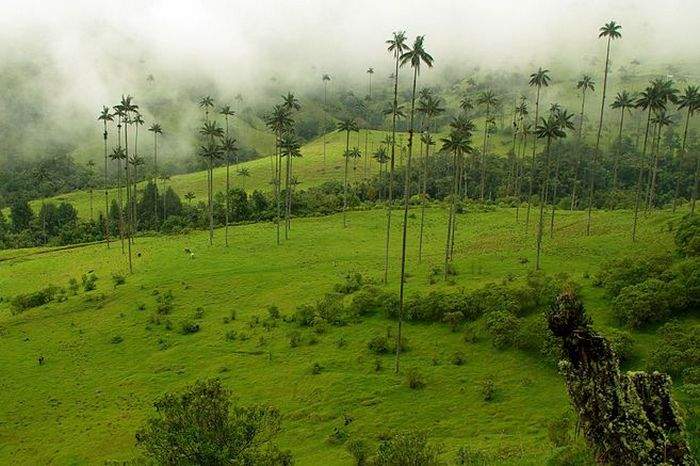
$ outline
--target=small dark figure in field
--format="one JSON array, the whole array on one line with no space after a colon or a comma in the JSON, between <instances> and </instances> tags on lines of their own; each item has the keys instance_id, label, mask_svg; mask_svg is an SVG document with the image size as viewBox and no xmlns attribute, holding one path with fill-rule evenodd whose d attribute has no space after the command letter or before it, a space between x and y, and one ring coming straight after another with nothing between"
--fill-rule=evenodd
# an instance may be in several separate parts
<instances>
[{"instance_id":1,"label":"small dark figure in field","mask_svg":"<svg viewBox=\"0 0 700 466\"><path fill-rule=\"evenodd\" d=\"M139 252L137 252L137 257L140 258L141 257L141 253Z\"/></svg>"},{"instance_id":2,"label":"small dark figure in field","mask_svg":"<svg viewBox=\"0 0 700 466\"><path fill-rule=\"evenodd\" d=\"M42 355L41 354L38 358L38 363L40 366L44 364L45 360L44 356Z\"/></svg>"}]
</instances>

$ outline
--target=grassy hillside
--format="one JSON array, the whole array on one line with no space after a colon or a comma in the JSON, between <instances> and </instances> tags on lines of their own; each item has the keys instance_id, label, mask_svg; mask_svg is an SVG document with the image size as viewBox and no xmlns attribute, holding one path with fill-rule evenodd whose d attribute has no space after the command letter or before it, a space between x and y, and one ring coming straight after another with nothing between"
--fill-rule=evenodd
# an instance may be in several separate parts
<instances>
[{"instance_id":1,"label":"grassy hillside","mask_svg":"<svg viewBox=\"0 0 700 466\"><path fill-rule=\"evenodd\" d=\"M457 447L467 444L488 450L503 464L543 464L550 450L545 425L568 408L563 382L552 367L517 350L494 350L486 336L471 344L442 324L406 326L410 350L403 358L403 368L418 367L428 383L423 390L409 390L402 376L393 375L391 356L380 357L384 369L375 373L375 357L367 349L367 341L396 324L379 316L317 335L318 344L307 344L311 331L302 330L304 343L291 349L288 335L299 326L286 322L268 331L251 323L256 316L266 317L268 305L278 305L284 315L322 295L349 272L358 271L378 281L382 268L384 212L349 212L349 227L344 230L340 216L294 220L291 240L278 247L273 246L274 228L269 223L234 227L229 248L223 246L222 231L216 231L216 244L209 248L205 231L177 237L137 238L134 275L115 288L110 275L125 272L126 262L118 247L97 245L54 251L41 249L0 251L0 287L3 299L51 284L62 285L92 269L98 275L97 290L12 316L6 299L0 303L0 446L0 463L98 464L108 460L126 460L137 454L133 435L151 408L152 400L164 392L179 389L199 378L219 376L242 403L263 402L277 405L285 416L281 445L292 450L299 464L352 464L344 447L326 441L335 427L342 427L345 413L354 419L347 431L374 440L383 432L410 427L424 429L445 446L445 459L453 460ZM668 250L673 246L666 224L675 216L662 211L644 219L638 244L629 242L630 212L596 213L596 236L585 237L585 213L561 212L554 240L545 240L543 266L550 273L566 272L582 284L585 303L598 328L613 325L607 301L588 277L608 258L633 253L639 255ZM459 215L455 264L459 273L453 288L474 288L511 274L521 278L532 268L534 235L515 225L512 209ZM445 212L436 208L427 210L426 257L420 265L415 258L417 222L410 221L408 293L446 286L428 284L430 269L442 263ZM169 290L174 294L173 330L149 321L155 313L157 295ZM394 221L390 283L395 290L398 280L400 224ZM644 356L657 340L653 331L635 334L640 356L633 366L644 367ZM180 323L192 317L199 306L204 309L198 334L178 334ZM486 376L494 378L497 389L494 402L483 402L478 387ZM318 158L318 141L307 147L299 168ZM466 354L466 364L456 367L448 361L457 350ZM268 160L254 161L263 184ZM224 334L235 329L240 338L228 342ZM697 401L680 398L686 407L697 409ZM324 368L317 376L310 372L314 361ZM337 157L327 168L337 175ZM45 365L36 364L40 354L46 358ZM193 259L183 252L186 247L194 251ZM341 337L348 343L340 348L336 343ZM317 173L310 163L306 176ZM237 319L225 323L233 310Z\"/></svg>"}]
</instances>

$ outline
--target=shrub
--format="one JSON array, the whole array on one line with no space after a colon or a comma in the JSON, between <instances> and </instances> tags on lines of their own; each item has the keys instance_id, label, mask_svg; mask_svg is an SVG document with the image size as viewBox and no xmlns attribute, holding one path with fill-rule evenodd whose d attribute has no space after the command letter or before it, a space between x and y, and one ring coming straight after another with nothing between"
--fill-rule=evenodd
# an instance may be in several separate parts
<instances>
[{"instance_id":1,"label":"shrub","mask_svg":"<svg viewBox=\"0 0 700 466\"><path fill-rule=\"evenodd\" d=\"M18 314L32 308L42 306L54 300L60 289L61 288L51 285L47 287L35 292L17 295L10 300L11 312L13 314Z\"/></svg>"},{"instance_id":2,"label":"shrub","mask_svg":"<svg viewBox=\"0 0 700 466\"><path fill-rule=\"evenodd\" d=\"M429 444L426 432L412 431L408 431L395 434L388 439L381 442L377 450L376 457L373 462L377 466L413 465L430 466L434 466L439 464L438 456L442 452L440 447Z\"/></svg>"},{"instance_id":3,"label":"shrub","mask_svg":"<svg viewBox=\"0 0 700 466\"><path fill-rule=\"evenodd\" d=\"M677 227L675 234L675 243L678 250L683 256L696 256L700 255L700 215L694 214L687 214L681 221Z\"/></svg>"},{"instance_id":4,"label":"shrub","mask_svg":"<svg viewBox=\"0 0 700 466\"><path fill-rule=\"evenodd\" d=\"M488 377L481 382L480 390L481 394L483 400L487 402L492 401L495 395L496 387L494 382L492 378Z\"/></svg>"},{"instance_id":5,"label":"shrub","mask_svg":"<svg viewBox=\"0 0 700 466\"><path fill-rule=\"evenodd\" d=\"M374 286L365 286L352 296L352 300L348 307L348 314L355 316L361 316L372 315L377 313L389 316L395 314L398 308L398 299L394 294L384 291Z\"/></svg>"},{"instance_id":6,"label":"shrub","mask_svg":"<svg viewBox=\"0 0 700 466\"><path fill-rule=\"evenodd\" d=\"M410 389L420 389L424 388L426 384L423 376L416 368L412 368L407 371L406 378L406 382Z\"/></svg>"},{"instance_id":7,"label":"shrub","mask_svg":"<svg viewBox=\"0 0 700 466\"><path fill-rule=\"evenodd\" d=\"M350 273L345 276L344 282L335 284L334 287L334 292L344 294L349 294L353 293L361 288L364 282L363 276L359 273Z\"/></svg>"},{"instance_id":8,"label":"shrub","mask_svg":"<svg viewBox=\"0 0 700 466\"><path fill-rule=\"evenodd\" d=\"M379 335L374 337L368 342L367 346L370 351L375 354L379 355L389 353L391 349L391 346L386 336Z\"/></svg>"},{"instance_id":9,"label":"shrub","mask_svg":"<svg viewBox=\"0 0 700 466\"><path fill-rule=\"evenodd\" d=\"M301 343L302 337L301 333L298 331L292 331L289 335L289 339L290 347L294 348L298 346Z\"/></svg>"},{"instance_id":10,"label":"shrub","mask_svg":"<svg viewBox=\"0 0 700 466\"><path fill-rule=\"evenodd\" d=\"M460 352L455 352L452 356L451 361L453 365L462 366L465 362L465 356Z\"/></svg>"},{"instance_id":11,"label":"shrub","mask_svg":"<svg viewBox=\"0 0 700 466\"><path fill-rule=\"evenodd\" d=\"M342 336L340 336L336 341L335 343L337 348L342 348L346 346L347 344L347 343L346 339Z\"/></svg>"},{"instance_id":12,"label":"shrub","mask_svg":"<svg viewBox=\"0 0 700 466\"><path fill-rule=\"evenodd\" d=\"M492 343L495 348L502 349L511 346L515 343L519 331L520 323L520 319L508 312L504 311L497 311L488 314L486 318L486 328L492 339Z\"/></svg>"},{"instance_id":13,"label":"shrub","mask_svg":"<svg viewBox=\"0 0 700 466\"><path fill-rule=\"evenodd\" d=\"M118 344L123 342L123 337L119 335L115 335L110 339L110 343L113 344Z\"/></svg>"},{"instance_id":14,"label":"shrub","mask_svg":"<svg viewBox=\"0 0 700 466\"><path fill-rule=\"evenodd\" d=\"M346 443L346 448L353 458L356 466L364 466L368 464L368 460L371 452L368 443L363 439L352 439Z\"/></svg>"},{"instance_id":15,"label":"shrub","mask_svg":"<svg viewBox=\"0 0 700 466\"><path fill-rule=\"evenodd\" d=\"M652 370L656 370L667 373L673 376L682 376L689 369L700 365L700 330L700 324L685 324L678 322L668 322L658 330L660 340L649 356L648 364Z\"/></svg>"},{"instance_id":16,"label":"shrub","mask_svg":"<svg viewBox=\"0 0 700 466\"><path fill-rule=\"evenodd\" d=\"M200 329L200 325L189 320L186 320L181 323L180 329L180 333L184 335L191 334L198 332Z\"/></svg>"},{"instance_id":17,"label":"shrub","mask_svg":"<svg viewBox=\"0 0 700 466\"><path fill-rule=\"evenodd\" d=\"M670 316L672 303L672 294L668 283L655 278L646 280L641 283L623 288L613 302L613 313L619 322L633 329L637 329L654 322L660 322L665 320Z\"/></svg>"},{"instance_id":18,"label":"shrub","mask_svg":"<svg viewBox=\"0 0 700 466\"><path fill-rule=\"evenodd\" d=\"M235 341L237 337L237 332L234 330L230 330L226 332L225 337L227 341Z\"/></svg>"},{"instance_id":19,"label":"shrub","mask_svg":"<svg viewBox=\"0 0 700 466\"><path fill-rule=\"evenodd\" d=\"M458 449L456 457L456 462L458 465L477 466L485 466L491 464L487 455L484 451L466 446L463 446Z\"/></svg>"},{"instance_id":20,"label":"shrub","mask_svg":"<svg viewBox=\"0 0 700 466\"><path fill-rule=\"evenodd\" d=\"M269 318L275 320L279 319L281 315L280 312L279 308L275 305L269 305L267 308Z\"/></svg>"},{"instance_id":21,"label":"shrub","mask_svg":"<svg viewBox=\"0 0 700 466\"><path fill-rule=\"evenodd\" d=\"M546 319L542 312L534 316L530 316L522 320L515 337L514 345L518 348L543 358L548 362L555 363L557 358L558 348L556 340L549 329Z\"/></svg>"},{"instance_id":22,"label":"shrub","mask_svg":"<svg viewBox=\"0 0 700 466\"><path fill-rule=\"evenodd\" d=\"M168 393L154 403L155 413L136 434L136 443L150 460L158 464L254 464L286 466L293 464L291 453L281 450L272 442L281 429L281 415L278 409L271 406L232 406L230 392L224 388L218 379L196 382L180 394Z\"/></svg>"},{"instance_id":23,"label":"shrub","mask_svg":"<svg viewBox=\"0 0 700 466\"><path fill-rule=\"evenodd\" d=\"M565 414L556 419L553 420L548 423L547 428L548 437L554 448L563 447L569 445L572 441L570 430L572 426L572 421L569 413L565 413Z\"/></svg>"},{"instance_id":24,"label":"shrub","mask_svg":"<svg viewBox=\"0 0 700 466\"><path fill-rule=\"evenodd\" d=\"M311 373L314 375L320 374L323 368L322 367L318 362L316 362L312 365L311 369Z\"/></svg>"},{"instance_id":25,"label":"shrub","mask_svg":"<svg viewBox=\"0 0 700 466\"><path fill-rule=\"evenodd\" d=\"M83 289L86 292L92 291L96 289L96 282L98 278L94 273L90 273L86 274L83 274L81 278Z\"/></svg>"},{"instance_id":26,"label":"shrub","mask_svg":"<svg viewBox=\"0 0 700 466\"><path fill-rule=\"evenodd\" d=\"M204 308L202 307L197 307L194 312L193 317L195 319L202 319L204 315Z\"/></svg>"},{"instance_id":27,"label":"shrub","mask_svg":"<svg viewBox=\"0 0 700 466\"><path fill-rule=\"evenodd\" d=\"M665 271L670 267L672 260L671 255L661 255L641 258L635 257L628 257L613 261L605 265L598 277L599 284L603 286L611 297L617 297L624 288L638 284L648 279L656 278L660 278Z\"/></svg>"},{"instance_id":28,"label":"shrub","mask_svg":"<svg viewBox=\"0 0 700 466\"><path fill-rule=\"evenodd\" d=\"M68 282L68 288L72 295L76 295L78 293L79 289L79 284L76 278L72 277L71 277Z\"/></svg>"},{"instance_id":29,"label":"shrub","mask_svg":"<svg viewBox=\"0 0 700 466\"><path fill-rule=\"evenodd\" d=\"M123 275L117 274L112 274L112 280L115 288L122 285L126 283L126 279Z\"/></svg>"},{"instance_id":30,"label":"shrub","mask_svg":"<svg viewBox=\"0 0 700 466\"><path fill-rule=\"evenodd\" d=\"M376 372L380 372L383 368L382 360L378 358L377 357L374 361L374 371Z\"/></svg>"},{"instance_id":31,"label":"shrub","mask_svg":"<svg viewBox=\"0 0 700 466\"><path fill-rule=\"evenodd\" d=\"M456 332L460 323L464 320L464 316L462 312L458 311L453 312L449 312L443 315L443 322L449 324L452 332Z\"/></svg>"},{"instance_id":32,"label":"shrub","mask_svg":"<svg viewBox=\"0 0 700 466\"><path fill-rule=\"evenodd\" d=\"M156 299L157 304L156 308L156 312L162 315L166 315L171 313L174 307L173 303L174 299L173 293L169 290L164 293L158 295Z\"/></svg>"}]
</instances>

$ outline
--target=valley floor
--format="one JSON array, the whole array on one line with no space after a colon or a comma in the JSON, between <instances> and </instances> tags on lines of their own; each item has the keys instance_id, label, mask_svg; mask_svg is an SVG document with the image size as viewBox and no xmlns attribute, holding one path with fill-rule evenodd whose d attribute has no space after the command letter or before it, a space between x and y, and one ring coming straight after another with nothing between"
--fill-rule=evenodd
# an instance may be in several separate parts
<instances>
[{"instance_id":1,"label":"valley floor","mask_svg":"<svg viewBox=\"0 0 700 466\"><path fill-rule=\"evenodd\" d=\"M214 246L208 246L208 232L135 239L134 275L129 275L119 243L93 245L37 254L36 250L0 252L0 451L1 464L92 464L137 457L134 436L158 396L203 378L220 377L242 403L268 403L279 407L284 417L280 446L291 449L299 464L352 464L345 447L327 440L336 426L373 440L385 432L410 428L427 429L432 439L444 445L444 458L452 460L458 447L468 445L489 451L503 464L542 464L551 451L546 425L569 407L564 384L554 368L517 350L494 350L486 337L466 344L462 335L441 324L405 326L410 349L402 359L403 369L418 367L427 380L424 390L409 390L402 376L394 375L392 356L381 357L382 371L375 371L375 356L367 351L367 341L396 323L379 316L317 335L318 343L289 347L289 333L300 328L294 323L282 323L268 331L251 323L256 316L266 317L268 305L278 305L283 315L327 292L349 272L358 272L379 282L382 276L385 222L384 210L348 213L348 228L343 228L341 215L294 220L290 239L276 247L273 224L254 224L229 229L229 247L224 246L223 229L216 230ZM603 291L593 287L593 277L605 261L622 255L662 252L674 247L668 224L681 216L662 211L644 218L638 243L630 242L630 212L595 212L593 236L585 236L585 212L559 212L553 238L545 237L542 268L549 273L566 273L581 284L586 306L597 327L614 326ZM524 208L516 225L514 209L459 214L455 264L458 273L454 287L475 288L507 276L524 277L534 264L534 216L528 232L524 231ZM449 286L429 283L431 269L442 266L446 222L444 209L432 208L427 211L423 262L417 260L418 218L410 218L407 293ZM62 286L92 269L98 277L97 289L12 316L8 298L53 284ZM400 259L400 212L394 211L389 287L397 290ZM173 293L172 330L152 322L157 302L156 294ZM655 341L654 331L635 334L642 356L631 364L644 368L643 357ZM177 329L201 307L200 332L183 336ZM479 386L485 377L492 377L497 387L494 402L483 402ZM465 365L453 366L448 360L458 350L466 356ZM126 274L126 284L113 287L112 274ZM240 337L229 342L224 335L234 329ZM324 370L312 376L311 367L317 361ZM685 407L697 408L697 402L680 398ZM345 428L344 414L354 420ZM305 342L311 331L302 330ZM236 319L225 323L234 311Z\"/></svg>"}]
</instances>

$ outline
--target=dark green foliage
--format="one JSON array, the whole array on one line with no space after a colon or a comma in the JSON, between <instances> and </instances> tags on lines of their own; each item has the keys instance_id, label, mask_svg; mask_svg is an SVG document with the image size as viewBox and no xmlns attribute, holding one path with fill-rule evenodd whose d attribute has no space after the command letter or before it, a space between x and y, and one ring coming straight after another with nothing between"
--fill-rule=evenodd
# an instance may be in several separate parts
<instances>
[{"instance_id":1,"label":"dark green foliage","mask_svg":"<svg viewBox=\"0 0 700 466\"><path fill-rule=\"evenodd\" d=\"M480 391L482 399L487 402L491 401L494 399L496 391L496 386L494 381L490 376L481 381L480 386Z\"/></svg>"},{"instance_id":2,"label":"dark green foliage","mask_svg":"<svg viewBox=\"0 0 700 466\"><path fill-rule=\"evenodd\" d=\"M425 379L422 373L416 368L410 368L406 373L406 383L408 387L415 390L424 388L426 384Z\"/></svg>"},{"instance_id":3,"label":"dark green foliage","mask_svg":"<svg viewBox=\"0 0 700 466\"><path fill-rule=\"evenodd\" d=\"M558 418L550 421L547 425L547 432L550 443L556 448L567 446L572 442L572 436L571 429L574 423L571 414L567 412Z\"/></svg>"},{"instance_id":4,"label":"dark green foliage","mask_svg":"<svg viewBox=\"0 0 700 466\"><path fill-rule=\"evenodd\" d=\"M368 342L367 346L371 353L380 355L389 353L391 350L391 344L387 337L382 335L379 335L374 337Z\"/></svg>"},{"instance_id":5,"label":"dark green foliage","mask_svg":"<svg viewBox=\"0 0 700 466\"><path fill-rule=\"evenodd\" d=\"M180 333L184 335L191 334L198 332L200 328L199 324L196 323L189 320L188 320L181 322L180 329Z\"/></svg>"},{"instance_id":6,"label":"dark green foliage","mask_svg":"<svg viewBox=\"0 0 700 466\"><path fill-rule=\"evenodd\" d=\"M689 369L700 366L700 324L685 324L678 322L669 322L658 330L660 341L650 354L648 364L650 369L664 372L676 377L683 377Z\"/></svg>"},{"instance_id":7,"label":"dark green foliage","mask_svg":"<svg viewBox=\"0 0 700 466\"><path fill-rule=\"evenodd\" d=\"M606 332L605 336L608 340L613 350L621 363L625 363L631 359L634 353L634 349L635 343L633 338L630 333L623 330L615 329L611 329Z\"/></svg>"},{"instance_id":8,"label":"dark green foliage","mask_svg":"<svg viewBox=\"0 0 700 466\"><path fill-rule=\"evenodd\" d=\"M12 228L14 232L20 232L29 229L32 223L34 216L33 212L30 207L27 199L17 197L10 207L10 215L12 222Z\"/></svg>"},{"instance_id":9,"label":"dark green foliage","mask_svg":"<svg viewBox=\"0 0 700 466\"><path fill-rule=\"evenodd\" d=\"M68 288L72 295L76 295L78 292L80 287L78 281L73 277L72 276L69 280L68 284Z\"/></svg>"},{"instance_id":10,"label":"dark green foliage","mask_svg":"<svg viewBox=\"0 0 700 466\"><path fill-rule=\"evenodd\" d=\"M96 282L98 278L94 273L90 273L86 274L83 274L81 278L83 289L86 292L92 291L96 289Z\"/></svg>"},{"instance_id":11,"label":"dark green foliage","mask_svg":"<svg viewBox=\"0 0 700 466\"><path fill-rule=\"evenodd\" d=\"M350 315L359 316L374 315L372 314L393 315L398 307L398 300L395 294L383 290L377 287L369 285L363 287L353 295L352 300L348 307L348 311Z\"/></svg>"},{"instance_id":12,"label":"dark green foliage","mask_svg":"<svg viewBox=\"0 0 700 466\"><path fill-rule=\"evenodd\" d=\"M466 360L466 359L463 353L459 352L456 352L452 355L451 362L454 365L460 366L464 364Z\"/></svg>"},{"instance_id":13,"label":"dark green foliage","mask_svg":"<svg viewBox=\"0 0 700 466\"><path fill-rule=\"evenodd\" d=\"M651 323L665 321L671 315L677 295L668 283L658 279L648 279L638 284L625 287L613 301L613 313L619 322L636 330Z\"/></svg>"},{"instance_id":14,"label":"dark green foliage","mask_svg":"<svg viewBox=\"0 0 700 466\"><path fill-rule=\"evenodd\" d=\"M174 297L172 291L168 290L164 293L158 294L156 300L157 304L156 311L158 314L165 315L169 314L173 311L174 305Z\"/></svg>"},{"instance_id":15,"label":"dark green foliage","mask_svg":"<svg viewBox=\"0 0 700 466\"><path fill-rule=\"evenodd\" d=\"M603 286L611 297L617 297L623 288L635 285L651 278L660 278L665 271L669 268L672 262L672 257L669 255L663 255L640 258L632 257L628 257L613 261L605 265L602 270L597 279L598 283Z\"/></svg>"},{"instance_id":16,"label":"dark green foliage","mask_svg":"<svg viewBox=\"0 0 700 466\"><path fill-rule=\"evenodd\" d=\"M358 290L362 287L364 283L364 279L362 274L356 272L354 273L348 273L345 277L344 282L340 283L336 283L334 286L334 292L344 294L349 294L353 293Z\"/></svg>"},{"instance_id":17,"label":"dark green foliage","mask_svg":"<svg viewBox=\"0 0 700 466\"><path fill-rule=\"evenodd\" d=\"M332 325L344 325L348 317L343 301L343 296L339 294L333 294L329 293L319 300L312 304L305 304L298 307L294 315L294 319L299 325L308 327L318 324L320 320Z\"/></svg>"},{"instance_id":18,"label":"dark green foliage","mask_svg":"<svg viewBox=\"0 0 700 466\"><path fill-rule=\"evenodd\" d=\"M548 327L547 321L544 313L539 313L520 320L520 326L515 337L514 346L542 358L546 361L555 364L557 355L556 341Z\"/></svg>"},{"instance_id":19,"label":"dark green foliage","mask_svg":"<svg viewBox=\"0 0 700 466\"><path fill-rule=\"evenodd\" d=\"M35 292L17 295L10 301L11 310L12 314L18 314L32 308L42 306L50 302L55 299L61 288L52 285Z\"/></svg>"},{"instance_id":20,"label":"dark green foliage","mask_svg":"<svg viewBox=\"0 0 700 466\"><path fill-rule=\"evenodd\" d=\"M456 311L454 312L448 312L443 315L443 322L447 323L450 327L453 332L456 332L458 328L460 323L464 320L464 316L461 311Z\"/></svg>"},{"instance_id":21,"label":"dark green foliage","mask_svg":"<svg viewBox=\"0 0 700 466\"><path fill-rule=\"evenodd\" d=\"M118 286L125 284L126 280L126 279L123 275L119 274L113 274L112 277L113 283L115 288Z\"/></svg>"},{"instance_id":22,"label":"dark green foliage","mask_svg":"<svg viewBox=\"0 0 700 466\"><path fill-rule=\"evenodd\" d=\"M115 335L110 339L110 343L113 344L118 344L123 342L123 337L120 335Z\"/></svg>"},{"instance_id":23,"label":"dark green foliage","mask_svg":"<svg viewBox=\"0 0 700 466\"><path fill-rule=\"evenodd\" d=\"M492 464L489 460L488 455L484 451L467 446L463 446L458 449L456 456L456 464L468 466L486 466Z\"/></svg>"},{"instance_id":24,"label":"dark green foliage","mask_svg":"<svg viewBox=\"0 0 700 466\"><path fill-rule=\"evenodd\" d=\"M441 447L430 444L426 433L417 431L408 431L395 434L388 439L381 442L378 448L373 464L377 466L435 466L439 464L438 458L441 451Z\"/></svg>"},{"instance_id":25,"label":"dark green foliage","mask_svg":"<svg viewBox=\"0 0 700 466\"><path fill-rule=\"evenodd\" d=\"M311 373L314 375L320 374L322 372L323 368L318 362L316 362L312 365L311 369Z\"/></svg>"},{"instance_id":26,"label":"dark green foliage","mask_svg":"<svg viewBox=\"0 0 700 466\"><path fill-rule=\"evenodd\" d=\"M521 320L513 314L506 311L496 311L489 313L486 317L486 329L492 339L492 343L495 348L501 349L513 346L516 341L521 323Z\"/></svg>"},{"instance_id":27,"label":"dark green foliage","mask_svg":"<svg viewBox=\"0 0 700 466\"><path fill-rule=\"evenodd\" d=\"M350 439L346 444L346 448L353 458L356 466L366 466L368 462L371 452L370 448L366 440L359 438L357 439Z\"/></svg>"},{"instance_id":28,"label":"dark green foliage","mask_svg":"<svg viewBox=\"0 0 700 466\"><path fill-rule=\"evenodd\" d=\"M279 308L275 305L269 305L267 308L269 318L275 320L280 318L280 312Z\"/></svg>"},{"instance_id":29,"label":"dark green foliage","mask_svg":"<svg viewBox=\"0 0 700 466\"><path fill-rule=\"evenodd\" d=\"M289 339L290 347L294 348L298 346L301 343L302 337L300 332L295 330L296 331L292 331L289 335Z\"/></svg>"},{"instance_id":30,"label":"dark green foliage","mask_svg":"<svg viewBox=\"0 0 700 466\"><path fill-rule=\"evenodd\" d=\"M689 214L684 217L676 228L675 237L675 243L678 250L682 255L692 257L700 255L700 215L696 214Z\"/></svg>"},{"instance_id":31,"label":"dark green foliage","mask_svg":"<svg viewBox=\"0 0 700 466\"><path fill-rule=\"evenodd\" d=\"M166 394L155 402L155 413L136 434L136 443L148 458L160 464L198 464L219 465L230 464L276 466L287 466L293 464L291 453L279 450L272 440L281 431L281 415L276 408L262 405L246 407L231 405L231 393L224 388L219 380L199 381L188 387L180 394Z\"/></svg>"}]
</instances>

